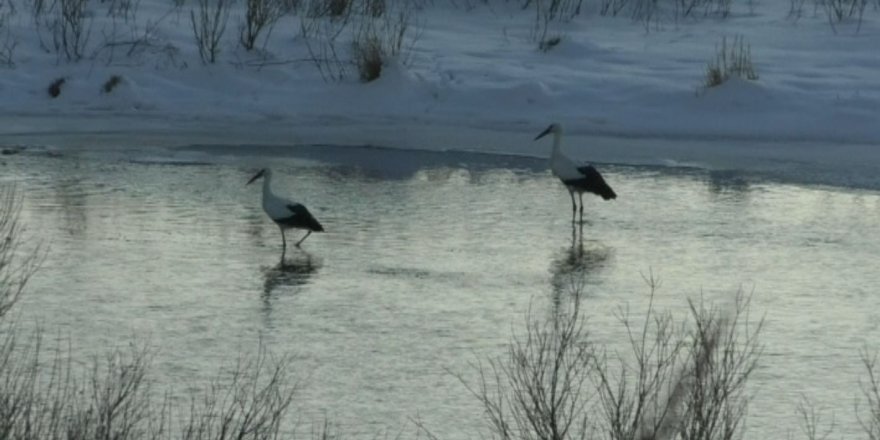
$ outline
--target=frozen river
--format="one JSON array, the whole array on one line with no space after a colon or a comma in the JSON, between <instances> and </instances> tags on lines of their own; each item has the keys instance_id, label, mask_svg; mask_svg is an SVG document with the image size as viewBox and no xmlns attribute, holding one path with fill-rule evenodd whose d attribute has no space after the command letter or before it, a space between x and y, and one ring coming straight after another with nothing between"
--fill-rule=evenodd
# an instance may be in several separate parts
<instances>
[{"instance_id":1,"label":"frozen river","mask_svg":"<svg viewBox=\"0 0 880 440\"><path fill-rule=\"evenodd\" d=\"M641 275L651 271L663 281L656 298L660 308L685 316L688 296L727 302L739 288L753 292L753 315L765 315L764 354L752 382L747 438L800 438L795 406L803 394L835 413L837 432L848 438L860 431L853 412L860 374L859 348L880 348L880 195L877 175L860 168L854 181L829 179L826 170L781 160L758 172L688 167L599 164L601 170L620 197L612 203L589 197L582 244L573 239L569 197L541 159L460 152L412 152L374 148L317 146L248 148L206 146L172 149L63 151L60 155L29 152L3 157L4 181L15 181L24 200L23 218L29 233L48 245L48 256L20 304L21 319L69 337L77 355L86 356L139 339L156 347L155 374L170 385L197 387L240 353L252 351L261 339L274 352L291 354L302 388L295 404L306 423L327 416L342 432L372 437L378 432L412 433L411 420L417 418L442 439L478 438L484 425L479 404L450 372L471 373L470 362L503 354L512 332L522 327L525 311L551 308L561 281L575 276L584 281L589 327L596 338L611 347L622 343L622 329L612 313L623 305L643 310L648 292ZM280 235L260 208L260 185L244 186L258 168L268 165L274 169L274 191L306 204L328 232L313 235L279 267ZM814 185L809 169L823 177Z\"/></svg>"}]
</instances>

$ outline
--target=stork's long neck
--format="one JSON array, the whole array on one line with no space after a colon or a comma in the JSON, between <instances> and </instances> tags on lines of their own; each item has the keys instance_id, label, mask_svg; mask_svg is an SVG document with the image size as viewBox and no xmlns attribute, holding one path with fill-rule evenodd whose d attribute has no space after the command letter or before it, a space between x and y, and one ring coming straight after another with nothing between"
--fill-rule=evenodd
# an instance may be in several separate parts
<instances>
[{"instance_id":1,"label":"stork's long neck","mask_svg":"<svg viewBox=\"0 0 880 440\"><path fill-rule=\"evenodd\" d=\"M553 143L551 155L551 161L556 159L559 156L561 147L561 133L557 131L553 133Z\"/></svg>"},{"instance_id":2,"label":"stork's long neck","mask_svg":"<svg viewBox=\"0 0 880 440\"><path fill-rule=\"evenodd\" d=\"M270 187L271 183L271 174L267 173L264 177L263 180L263 184L262 188L263 196L264 199L269 196L271 195L271 191Z\"/></svg>"}]
</instances>

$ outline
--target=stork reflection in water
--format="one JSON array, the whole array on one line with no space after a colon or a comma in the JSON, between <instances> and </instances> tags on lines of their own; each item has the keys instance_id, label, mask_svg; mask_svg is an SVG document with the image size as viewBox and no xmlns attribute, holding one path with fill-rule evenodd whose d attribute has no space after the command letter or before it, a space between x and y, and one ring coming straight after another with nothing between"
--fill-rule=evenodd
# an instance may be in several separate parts
<instances>
[{"instance_id":1,"label":"stork reflection in water","mask_svg":"<svg viewBox=\"0 0 880 440\"><path fill-rule=\"evenodd\" d=\"M290 260L284 261L273 267L266 269L264 273L264 281L263 290L266 300L270 297L273 291L279 288L287 288L295 290L310 283L312 276L317 272L321 265L321 261L317 261L309 254L303 251L303 255Z\"/></svg>"},{"instance_id":2,"label":"stork reflection in water","mask_svg":"<svg viewBox=\"0 0 880 440\"><path fill-rule=\"evenodd\" d=\"M585 293L584 289L589 285L597 285L597 275L607 266L609 258L613 255L613 249L595 240L588 240L586 247L583 238L583 223L573 223L570 245L560 249L551 262L552 284L554 297L553 301L556 307L560 306L565 293L579 296Z\"/></svg>"}]
</instances>

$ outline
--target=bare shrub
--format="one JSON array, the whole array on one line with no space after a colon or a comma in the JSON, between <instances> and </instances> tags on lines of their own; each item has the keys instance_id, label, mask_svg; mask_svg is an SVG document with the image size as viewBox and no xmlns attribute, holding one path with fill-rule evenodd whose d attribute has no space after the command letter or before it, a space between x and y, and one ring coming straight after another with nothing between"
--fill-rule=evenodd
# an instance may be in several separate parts
<instances>
[{"instance_id":1,"label":"bare shrub","mask_svg":"<svg viewBox=\"0 0 880 440\"><path fill-rule=\"evenodd\" d=\"M580 13L582 0L530 0L535 5L535 20L532 30L532 39L537 43L540 51L546 51L555 46L561 41L560 31L554 29L561 23L568 22ZM550 43L551 40L556 40L556 44Z\"/></svg>"},{"instance_id":2,"label":"bare shrub","mask_svg":"<svg viewBox=\"0 0 880 440\"><path fill-rule=\"evenodd\" d=\"M137 440L178 438L187 440L292 438L286 430L291 430L294 423L288 416L295 389L289 378L287 359L272 357L263 347L251 357L243 358L226 373L217 377L203 393L191 395L189 408L172 405L171 395L156 393L149 377L152 356L150 350L133 345L125 349L115 349L86 363L84 368L77 367L68 351L54 349L48 360L43 359L46 353L40 333L31 341L20 342L15 332L8 329L0 341L0 395L4 396L0 409L0 436L5 439L90 440L95 439Z\"/></svg>"},{"instance_id":3,"label":"bare shrub","mask_svg":"<svg viewBox=\"0 0 880 440\"><path fill-rule=\"evenodd\" d=\"M563 39L559 36L547 38L540 42L539 43L539 50L543 52L547 52L560 44Z\"/></svg>"},{"instance_id":4,"label":"bare shrub","mask_svg":"<svg viewBox=\"0 0 880 440\"><path fill-rule=\"evenodd\" d=\"M676 15L682 17L689 17L693 15L705 1L703 0L675 0L674 3Z\"/></svg>"},{"instance_id":5,"label":"bare shrub","mask_svg":"<svg viewBox=\"0 0 880 440\"><path fill-rule=\"evenodd\" d=\"M374 30L370 29L367 33L356 38L353 44L353 48L355 64L359 73L360 80L364 82L369 82L379 78L381 74L384 56L382 46L380 41Z\"/></svg>"},{"instance_id":6,"label":"bare shrub","mask_svg":"<svg viewBox=\"0 0 880 440\"><path fill-rule=\"evenodd\" d=\"M834 33L837 33L837 24L853 18L857 19L857 27L856 32L859 32L863 18L864 12L868 5L869 0L816 0L816 6L824 10L829 23Z\"/></svg>"},{"instance_id":7,"label":"bare shrub","mask_svg":"<svg viewBox=\"0 0 880 440\"><path fill-rule=\"evenodd\" d=\"M817 0L817 4L825 11L830 20L840 22L848 18L851 18L859 16L863 13L868 4L868 0Z\"/></svg>"},{"instance_id":8,"label":"bare shrub","mask_svg":"<svg viewBox=\"0 0 880 440\"><path fill-rule=\"evenodd\" d=\"M62 88L66 81L66 79L62 77L63 78L58 78L52 81L47 89L48 94L53 98L57 98L60 95Z\"/></svg>"},{"instance_id":9,"label":"bare shrub","mask_svg":"<svg viewBox=\"0 0 880 440\"><path fill-rule=\"evenodd\" d=\"M299 11L302 1L303 0L279 0L282 5L282 8L288 13L296 13Z\"/></svg>"},{"instance_id":10,"label":"bare shrub","mask_svg":"<svg viewBox=\"0 0 880 440\"><path fill-rule=\"evenodd\" d=\"M407 40L407 35L410 25L412 9L406 7L386 14L379 18L367 18L361 23L361 27L355 34L352 46L354 62L362 82L368 82L377 79L381 74L383 67L392 59L399 57L404 49L404 45Z\"/></svg>"},{"instance_id":11,"label":"bare shrub","mask_svg":"<svg viewBox=\"0 0 880 440\"><path fill-rule=\"evenodd\" d=\"M103 42L95 52L94 59L104 61L106 65L113 65L117 60L117 55L124 56L127 63L141 63L145 61L145 57L155 56L156 67L186 67L187 63L180 58L180 49L166 40L160 27L168 17L175 13L177 9L171 9L165 14L153 19L148 19L142 24L136 20L132 20L125 31L117 32L115 22L109 31L102 30Z\"/></svg>"},{"instance_id":12,"label":"bare shrub","mask_svg":"<svg viewBox=\"0 0 880 440\"><path fill-rule=\"evenodd\" d=\"M183 11L183 9L186 4L186 0L171 0L171 11L175 16L175 22L178 23L180 22L180 17Z\"/></svg>"},{"instance_id":13,"label":"bare shrub","mask_svg":"<svg viewBox=\"0 0 880 440\"><path fill-rule=\"evenodd\" d=\"M823 418L822 412L818 410L812 402L804 395L797 406L796 411L801 421L800 427L804 435L807 440L825 440L829 438L833 432L835 427L835 423L832 415L830 422L826 422Z\"/></svg>"},{"instance_id":14,"label":"bare shrub","mask_svg":"<svg viewBox=\"0 0 880 440\"><path fill-rule=\"evenodd\" d=\"M18 40L12 32L10 25L12 19L17 13L14 3L10 0L0 0L0 65L8 67L15 67L14 54L18 44Z\"/></svg>"},{"instance_id":15,"label":"bare shrub","mask_svg":"<svg viewBox=\"0 0 880 440\"><path fill-rule=\"evenodd\" d=\"M329 17L333 18L346 17L351 13L353 0L310 0L307 6L307 14L311 17Z\"/></svg>"},{"instance_id":16,"label":"bare shrub","mask_svg":"<svg viewBox=\"0 0 880 440\"><path fill-rule=\"evenodd\" d=\"M600 15L605 16L609 15L616 16L624 10L629 4L629 0L601 0L600 2L599 11Z\"/></svg>"},{"instance_id":17,"label":"bare shrub","mask_svg":"<svg viewBox=\"0 0 880 440\"><path fill-rule=\"evenodd\" d=\"M349 26L349 16L347 15L341 19L334 19L328 20L321 16L308 14L300 19L300 34L309 54L309 59L318 70L325 81L340 81L346 77L348 65L337 46L338 41ZM313 0L313 5L323 0ZM310 11L313 6L309 6Z\"/></svg>"},{"instance_id":18,"label":"bare shrub","mask_svg":"<svg viewBox=\"0 0 880 440\"><path fill-rule=\"evenodd\" d=\"M659 22L660 9L660 5L657 0L635 0L632 10L631 17L634 21L641 22L646 32L650 31L652 24L656 26Z\"/></svg>"},{"instance_id":19,"label":"bare shrub","mask_svg":"<svg viewBox=\"0 0 880 440\"><path fill-rule=\"evenodd\" d=\"M326 8L326 14L332 17L338 17L346 14L350 9L352 2L351 0L325 0Z\"/></svg>"},{"instance_id":20,"label":"bare shrub","mask_svg":"<svg viewBox=\"0 0 880 440\"><path fill-rule=\"evenodd\" d=\"M220 438L245 438L264 439L279 438L282 432L284 417L288 410L296 389L295 384L291 383L288 375L289 363L288 358L277 358L268 353L262 345L254 357L242 357L226 377L215 379L203 394L192 398L189 415L183 426L181 438L188 440L206 440Z\"/></svg>"},{"instance_id":21,"label":"bare shrub","mask_svg":"<svg viewBox=\"0 0 880 440\"><path fill-rule=\"evenodd\" d=\"M40 9L51 14L54 10L55 16L47 21L47 27L51 30L52 40L52 48L59 57L63 56L66 61L71 62L79 61L84 57L91 33L91 18L87 13L88 0L55 0L45 9Z\"/></svg>"},{"instance_id":22,"label":"bare shrub","mask_svg":"<svg viewBox=\"0 0 880 440\"><path fill-rule=\"evenodd\" d=\"M787 18L796 22L803 16L803 7L806 0L789 0L789 11L787 15Z\"/></svg>"},{"instance_id":23,"label":"bare shrub","mask_svg":"<svg viewBox=\"0 0 880 440\"><path fill-rule=\"evenodd\" d=\"M605 16L609 15L616 16L628 13L633 20L642 23L647 33L655 28L660 28L666 20L676 23L684 19L695 20L708 17L712 17L724 19L730 16L734 0L599 0L598 14ZM757 0L742 0L749 9L750 14L754 15L757 8Z\"/></svg>"},{"instance_id":24,"label":"bare shrub","mask_svg":"<svg viewBox=\"0 0 880 440\"><path fill-rule=\"evenodd\" d=\"M629 310L625 308L620 309L618 318L627 332L629 350L624 352L607 352L596 358L595 379L599 397L602 424L601 428L612 440L639 439L665 439L682 426L681 405L687 390L679 379L679 371L686 371L682 358L686 345L684 330L676 325L671 314L655 311L654 302L658 282L652 278L648 278L650 293L648 305L644 318L638 322L634 321Z\"/></svg>"},{"instance_id":25,"label":"bare shrub","mask_svg":"<svg viewBox=\"0 0 880 440\"><path fill-rule=\"evenodd\" d=\"M149 377L152 356L150 350L133 345L126 349L115 349L86 363L86 368L78 368L68 351L54 350L48 362L42 358L46 352L39 332L33 341L20 343L14 331L7 331L0 343L0 394L4 397L0 409L0 435L5 439L53 439L79 440L102 439L134 440L178 438L188 440L290 438L284 433L294 425L289 418L289 408L296 387L289 380L287 360L273 357L262 348L252 357L243 358L227 373L217 377L204 393L191 395L189 408L173 405L169 394L157 394Z\"/></svg>"},{"instance_id":26,"label":"bare shrub","mask_svg":"<svg viewBox=\"0 0 880 440\"><path fill-rule=\"evenodd\" d=\"M878 371L877 358L876 353L871 353L865 348L861 354L861 358L867 377L859 380L862 394L867 407L861 408L857 407L857 414L860 425L870 440L880 440L880 371Z\"/></svg>"},{"instance_id":27,"label":"bare shrub","mask_svg":"<svg viewBox=\"0 0 880 440\"><path fill-rule=\"evenodd\" d=\"M713 440L741 438L748 396L745 388L763 350L758 341L764 322L749 319L749 297L738 292L732 305L725 309L708 305L702 301L689 301L690 317L679 322L668 312L655 310L654 299L659 283L649 276L650 298L643 318L634 319L627 308L622 308L618 316L629 337L622 350L603 349L591 341L580 310L581 286L572 285L573 306L544 320L536 319L530 310L523 335L513 337L507 356L476 364L477 380L473 385L458 377L483 406L494 439L570 439L603 438L616 440L657 439Z\"/></svg>"},{"instance_id":28,"label":"bare shrub","mask_svg":"<svg viewBox=\"0 0 880 440\"><path fill-rule=\"evenodd\" d=\"M326 81L339 81L346 77L350 66L354 66L362 82L372 81L380 77L383 70L391 60L398 60L405 65L408 51L419 37L411 31L414 10L410 2L402 2L391 7L378 18L367 15L346 18L342 20L314 17L301 19L301 31L311 58ZM343 52L337 49L337 41L352 21L354 25L350 31L351 41L350 57L346 59Z\"/></svg>"},{"instance_id":29,"label":"bare shrub","mask_svg":"<svg viewBox=\"0 0 880 440\"><path fill-rule=\"evenodd\" d=\"M371 81L379 77L383 69L391 59L397 59L406 64L408 51L419 37L413 31L416 7L414 2L408 1L368 0L355 4L350 0L311 0L304 6L307 12L300 20L300 33L309 53L309 60L314 63L325 81L340 81L349 76L352 67L356 70L362 81ZM350 46L338 43L342 41L351 42Z\"/></svg>"},{"instance_id":30,"label":"bare shrub","mask_svg":"<svg viewBox=\"0 0 880 440\"><path fill-rule=\"evenodd\" d=\"M110 3L107 6L107 16L115 18L121 18L126 22L135 20L140 3L140 0L106 0Z\"/></svg>"},{"instance_id":31,"label":"bare shrub","mask_svg":"<svg viewBox=\"0 0 880 440\"><path fill-rule=\"evenodd\" d=\"M689 333L690 343L688 350L688 368L679 379L676 389L684 385L689 391L683 402L681 438L687 440L733 440L741 437L749 397L746 393L746 384L754 371L763 349L758 339L763 327L763 319L753 322L749 320L750 297L738 292L732 305L726 310L713 305L708 305L703 301L688 301L693 321L693 330Z\"/></svg>"},{"instance_id":32,"label":"bare shrub","mask_svg":"<svg viewBox=\"0 0 880 440\"><path fill-rule=\"evenodd\" d=\"M676 18L683 18L696 17L700 15L704 17L709 16L713 16L723 18L729 16L731 10L732 0L673 0L673 5L674 13ZM750 11L754 10L753 0L747 0Z\"/></svg>"},{"instance_id":33,"label":"bare shrub","mask_svg":"<svg viewBox=\"0 0 880 440\"><path fill-rule=\"evenodd\" d=\"M721 45L716 47L716 58L708 64L705 83L704 85L708 88L717 86L722 84L732 77L736 77L749 80L757 80L758 76L752 63L750 46L746 44L741 36L735 36L732 44L728 46L726 37L723 38Z\"/></svg>"},{"instance_id":34,"label":"bare shrub","mask_svg":"<svg viewBox=\"0 0 880 440\"><path fill-rule=\"evenodd\" d=\"M77 368L71 360L69 352L55 350L46 361L42 357L46 355L40 331L32 340L21 343L14 331L9 330L0 346L0 392L4 397L5 405L0 405L0 434L6 439L151 439L161 438L167 413L155 410L151 405L150 388L146 375L149 362L148 352L138 348L111 351L105 358L94 358L85 369Z\"/></svg>"},{"instance_id":35,"label":"bare shrub","mask_svg":"<svg viewBox=\"0 0 880 440\"><path fill-rule=\"evenodd\" d=\"M198 0L198 8L190 11L191 24L201 60L205 64L212 64L216 62L220 49L220 43L228 21L229 15L229 8L231 0Z\"/></svg>"},{"instance_id":36,"label":"bare shrub","mask_svg":"<svg viewBox=\"0 0 880 440\"><path fill-rule=\"evenodd\" d=\"M634 363L630 373L624 357L618 357L615 363L601 362L597 368L602 406L606 416L607 427L613 439L728 439L741 438L748 397L745 393L747 383L763 350L757 339L763 326L763 319L755 323L749 320L749 297L738 292L733 307L726 311L689 300L692 325L677 327L668 313L656 313L650 304L643 324L637 327L629 319L627 311L622 314L622 322L627 330ZM649 279L653 298L657 283Z\"/></svg>"},{"instance_id":37,"label":"bare shrub","mask_svg":"<svg viewBox=\"0 0 880 440\"><path fill-rule=\"evenodd\" d=\"M591 396L589 384L593 348L588 340L580 310L580 300L576 298L570 311L552 315L550 319L536 318L530 310L526 317L526 328L523 335L514 335L506 357L488 360L488 365L475 364L479 376L476 385L470 385L462 376L458 377L471 393L481 402L494 437L505 439L550 439L554 440L586 438L592 427L588 407Z\"/></svg>"},{"instance_id":38,"label":"bare shrub","mask_svg":"<svg viewBox=\"0 0 880 440\"><path fill-rule=\"evenodd\" d=\"M22 204L22 199L18 196L14 186L6 184L0 186L0 317L4 316L18 300L32 275L36 272L42 260L39 248L28 251L25 247L23 228L19 221Z\"/></svg>"},{"instance_id":39,"label":"bare shrub","mask_svg":"<svg viewBox=\"0 0 880 440\"><path fill-rule=\"evenodd\" d=\"M111 93L118 85L122 83L122 77L118 75L113 75L102 85L102 91L107 94Z\"/></svg>"},{"instance_id":40,"label":"bare shrub","mask_svg":"<svg viewBox=\"0 0 880 440\"><path fill-rule=\"evenodd\" d=\"M46 2L48 0L32 0L29 4L32 18L35 23L38 23L42 17L47 11L48 8Z\"/></svg>"},{"instance_id":41,"label":"bare shrub","mask_svg":"<svg viewBox=\"0 0 880 440\"><path fill-rule=\"evenodd\" d=\"M253 50L261 33L265 31L264 46L266 44L274 26L279 19L287 13L286 6L281 0L246 0L246 8L244 20L239 29L239 40L242 46L248 51Z\"/></svg>"},{"instance_id":42,"label":"bare shrub","mask_svg":"<svg viewBox=\"0 0 880 440\"><path fill-rule=\"evenodd\" d=\"M363 0L363 15L375 18L381 17L385 13L386 9L386 0Z\"/></svg>"}]
</instances>

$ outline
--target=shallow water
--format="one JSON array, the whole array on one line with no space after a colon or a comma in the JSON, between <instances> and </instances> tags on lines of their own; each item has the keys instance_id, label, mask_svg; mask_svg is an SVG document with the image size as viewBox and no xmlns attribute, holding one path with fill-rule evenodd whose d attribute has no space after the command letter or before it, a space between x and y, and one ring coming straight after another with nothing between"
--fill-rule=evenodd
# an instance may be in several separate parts
<instances>
[{"instance_id":1,"label":"shallow water","mask_svg":"<svg viewBox=\"0 0 880 440\"><path fill-rule=\"evenodd\" d=\"M859 349L880 341L880 273L876 269L880 248L880 193L873 190L788 183L771 175L691 168L606 165L600 168L620 197L612 203L589 197L581 247L571 224L569 197L540 160L510 156L319 147L259 149L204 147L170 150L74 150L58 156L26 153L4 157L4 181L16 181L24 200L23 219L30 233L49 247L48 257L20 305L20 315L70 339L75 353L82 358L137 339L157 347L155 374L166 383L197 388L240 353L252 351L261 339L273 352L290 354L303 387L296 403L306 422L328 416L346 434L410 431L416 417L442 439L477 438L484 424L479 406L452 373L473 377L472 361L503 354L512 332L522 327L527 309L542 313L559 301L560 289L574 277L583 281L591 332L596 340L620 348L624 333L613 313L622 305L644 311L648 291L642 276L650 272L662 280L657 306L685 316L688 296L728 303L739 288L753 293L753 315L765 315L764 355L753 381L747 438L800 437L795 407L802 394L834 412L838 433L847 436L860 432L852 411L860 374ZM243 185L258 166L272 165L275 191L305 203L328 231L308 238L301 251L291 250L287 267L279 267L279 232L260 210L259 185Z\"/></svg>"}]
</instances>

